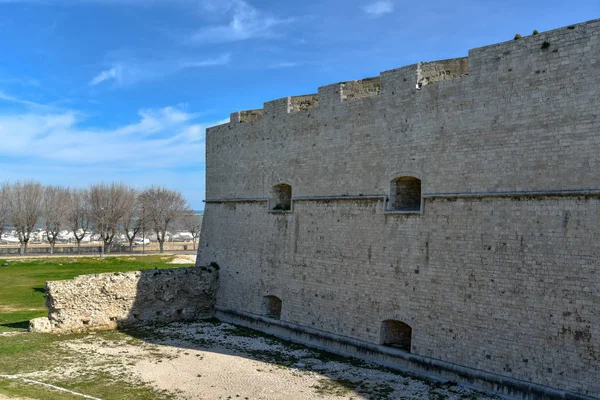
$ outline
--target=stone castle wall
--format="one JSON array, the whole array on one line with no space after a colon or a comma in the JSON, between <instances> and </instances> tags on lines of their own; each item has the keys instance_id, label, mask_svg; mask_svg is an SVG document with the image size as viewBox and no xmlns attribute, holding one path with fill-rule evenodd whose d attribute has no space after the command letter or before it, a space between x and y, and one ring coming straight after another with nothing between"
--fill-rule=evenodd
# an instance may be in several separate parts
<instances>
[{"instance_id":1,"label":"stone castle wall","mask_svg":"<svg viewBox=\"0 0 600 400\"><path fill-rule=\"evenodd\" d=\"M231 122L207 130L207 202L198 256L199 266L216 262L222 267L216 305L253 314L264 314L264 296L276 296L282 300L280 320L372 343L380 343L382 322L391 319L406 322L412 329L411 353L589 396L600 396L600 120L600 19L470 51L468 59L423 63L381 73L381 77L320 87L317 95L290 97L265 103L264 109L232 114ZM400 176L414 176L422 181L422 210L408 214L390 211L391 181ZM291 211L268 211L270 189L281 182L293 186Z\"/></svg>"},{"instance_id":2,"label":"stone castle wall","mask_svg":"<svg viewBox=\"0 0 600 400\"><path fill-rule=\"evenodd\" d=\"M109 273L79 276L71 280L46 282L46 305L49 310L48 317L31 320L31 330L57 333L82 331L94 329L109 329L124 326L131 326L152 323L164 323L176 321L194 320L212 315L214 311L214 299L218 272L212 270L193 267L188 268L160 269L121 273Z\"/></svg>"}]
</instances>

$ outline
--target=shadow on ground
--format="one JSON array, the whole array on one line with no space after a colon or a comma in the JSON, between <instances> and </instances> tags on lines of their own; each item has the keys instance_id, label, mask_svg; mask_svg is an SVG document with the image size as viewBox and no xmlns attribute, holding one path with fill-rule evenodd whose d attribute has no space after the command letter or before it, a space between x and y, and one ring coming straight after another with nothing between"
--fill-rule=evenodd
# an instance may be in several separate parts
<instances>
[{"instance_id":1,"label":"shadow on ground","mask_svg":"<svg viewBox=\"0 0 600 400\"><path fill-rule=\"evenodd\" d=\"M0 324L0 327L22 330L28 330L29 326L29 320L24 320L26 321L19 321L17 322Z\"/></svg>"},{"instance_id":2,"label":"shadow on ground","mask_svg":"<svg viewBox=\"0 0 600 400\"><path fill-rule=\"evenodd\" d=\"M187 359L193 358L190 353L213 353L207 359L215 360L214 354L222 354L227 361L223 372L218 371L219 365L212 365L208 373L213 386L223 381L223 377L210 375L238 373L241 380L246 379L247 385L259 388L274 381L282 382L283 386L272 388L282 390L286 379L302 381L304 392L284 392L268 398L338 398L375 399L379 400L408 398L413 399L491 399L492 397L457 385L452 382L443 383L421 378L360 360L310 348L242 327L210 319L194 322L174 323L152 327L121 329L121 331L148 344L175 349L174 354L184 354ZM164 376L182 375L190 371L177 371L175 367L180 365L175 357L167 363L157 362L153 369L156 376L163 374L158 370L165 369ZM189 366L195 372L201 372L198 377L206 373L200 362ZM248 365L250 370L237 370L229 364ZM238 393L226 392L232 388L224 387L225 393L243 398L246 392ZM292 382L289 387L297 390L297 382Z\"/></svg>"}]
</instances>

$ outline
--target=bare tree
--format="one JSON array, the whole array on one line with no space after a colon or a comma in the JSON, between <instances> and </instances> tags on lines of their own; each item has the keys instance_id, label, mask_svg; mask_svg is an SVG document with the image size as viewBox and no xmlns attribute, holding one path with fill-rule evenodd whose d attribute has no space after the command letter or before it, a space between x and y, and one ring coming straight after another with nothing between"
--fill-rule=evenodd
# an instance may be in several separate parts
<instances>
[{"instance_id":1,"label":"bare tree","mask_svg":"<svg viewBox=\"0 0 600 400\"><path fill-rule=\"evenodd\" d=\"M155 233L159 242L160 252L164 253L164 244L166 232L171 224L178 218L182 217L188 209L185 198L179 191L175 191L160 187L150 187L142 192L139 197L148 224Z\"/></svg>"},{"instance_id":2,"label":"bare tree","mask_svg":"<svg viewBox=\"0 0 600 400\"><path fill-rule=\"evenodd\" d=\"M54 250L57 238L61 228L65 224L69 210L69 206L70 194L68 189L57 186L46 186L44 190L43 201L43 213L45 229L46 229L47 239L50 245L50 253L54 255Z\"/></svg>"},{"instance_id":3,"label":"bare tree","mask_svg":"<svg viewBox=\"0 0 600 400\"><path fill-rule=\"evenodd\" d=\"M6 226L9 222L10 217L8 200L9 198L9 189L10 191L9 185L5 183L0 186L0 239L5 230Z\"/></svg>"},{"instance_id":4,"label":"bare tree","mask_svg":"<svg viewBox=\"0 0 600 400\"><path fill-rule=\"evenodd\" d=\"M85 189L73 189L69 191L68 206L68 210L66 218L68 226L73 232L77 245L78 253L81 253L81 242L89 230L90 224L90 204L89 191Z\"/></svg>"},{"instance_id":5,"label":"bare tree","mask_svg":"<svg viewBox=\"0 0 600 400\"><path fill-rule=\"evenodd\" d=\"M10 221L16 230L21 247L20 254L27 254L27 246L30 239L30 236L42 213L42 202L44 190L41 184L37 182L28 182L22 183L18 182L8 186L8 203L9 207Z\"/></svg>"},{"instance_id":6,"label":"bare tree","mask_svg":"<svg viewBox=\"0 0 600 400\"><path fill-rule=\"evenodd\" d=\"M130 206L131 196L128 196L132 189L124 184L112 182L110 185L105 183L93 185L90 190L90 206L92 218L100 234L103 241L105 250L110 253L110 246L127 210Z\"/></svg>"},{"instance_id":7,"label":"bare tree","mask_svg":"<svg viewBox=\"0 0 600 400\"><path fill-rule=\"evenodd\" d=\"M200 233L202 224L202 214L195 214L192 210L188 210L184 216L182 221L184 228L192 234L193 240L193 250L196 250L196 241Z\"/></svg>"},{"instance_id":8,"label":"bare tree","mask_svg":"<svg viewBox=\"0 0 600 400\"><path fill-rule=\"evenodd\" d=\"M133 243L137 234L141 231L143 224L141 220L142 216L140 212L141 208L139 204L137 192L132 188L128 188L127 197L127 201L125 202L126 208L122 220L123 231L124 231L129 243L129 248L130 252L133 252Z\"/></svg>"}]
</instances>

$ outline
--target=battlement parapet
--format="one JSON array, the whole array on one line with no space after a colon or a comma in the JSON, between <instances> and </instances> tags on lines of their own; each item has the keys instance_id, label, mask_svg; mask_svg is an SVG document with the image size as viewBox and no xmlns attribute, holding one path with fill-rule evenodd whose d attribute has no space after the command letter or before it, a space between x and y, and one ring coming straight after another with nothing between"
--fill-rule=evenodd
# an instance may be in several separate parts
<instances>
[{"instance_id":1,"label":"battlement parapet","mask_svg":"<svg viewBox=\"0 0 600 400\"><path fill-rule=\"evenodd\" d=\"M428 84L434 84L439 82L463 77L468 75L469 66L468 63L468 57L459 58L429 62L423 62L418 64L417 71L417 85L419 88Z\"/></svg>"},{"instance_id":2,"label":"battlement parapet","mask_svg":"<svg viewBox=\"0 0 600 400\"><path fill-rule=\"evenodd\" d=\"M232 113L229 125L237 123L249 123L260 120L265 116L271 119L285 116L291 114L313 110L323 111L351 102L380 96L406 98L421 91L428 92L428 87L434 87L440 82L455 81L470 87L472 82L488 82L495 84L524 79L531 74L540 74L546 71L545 67L551 65L559 69L564 55L589 53L593 41L598 41L600 36L600 19L590 21L520 38L469 50L469 56L465 57L429 62L422 62L383 72L378 76L359 80L341 82L319 87L318 93L300 96L292 96L267 102L262 109L249 110Z\"/></svg>"},{"instance_id":3,"label":"battlement parapet","mask_svg":"<svg viewBox=\"0 0 600 400\"><path fill-rule=\"evenodd\" d=\"M279 115L296 113L322 107L324 108L347 102L378 96L383 92L394 94L402 87L406 93L413 91L425 85L462 77L468 75L468 58L461 58L416 64L390 71L383 72L378 76L357 80L340 82L318 88L318 94L313 94L298 96L291 96L264 103L263 109L250 110L233 113L231 122L249 122L259 120L265 115L272 117Z\"/></svg>"},{"instance_id":4,"label":"battlement parapet","mask_svg":"<svg viewBox=\"0 0 600 400\"><path fill-rule=\"evenodd\" d=\"M380 95L381 89L381 81L379 76L376 77L366 78L361 80L357 80L340 83L341 92L341 100L342 102Z\"/></svg>"},{"instance_id":5,"label":"battlement parapet","mask_svg":"<svg viewBox=\"0 0 600 400\"><path fill-rule=\"evenodd\" d=\"M297 96L293 96L290 98L289 111L292 112L306 111L318 107L319 99L318 94L308 94L310 95Z\"/></svg>"},{"instance_id":6,"label":"battlement parapet","mask_svg":"<svg viewBox=\"0 0 600 400\"><path fill-rule=\"evenodd\" d=\"M262 108L235 112L230 114L230 123L247 123L260 120L265 117L276 118L277 116L333 106L343 103L377 96L384 92L394 94L400 91L400 87L407 93L425 85L462 77L468 75L468 58L463 58L421 63L389 71L382 72L379 76L366 78L361 80L346 81L320 87L317 94L312 94L296 96L290 96L266 102Z\"/></svg>"},{"instance_id":7,"label":"battlement parapet","mask_svg":"<svg viewBox=\"0 0 600 400\"><path fill-rule=\"evenodd\" d=\"M230 114L230 123L242 123L254 121L258 120L263 118L264 110L262 109L256 109L252 110L248 110L236 112Z\"/></svg>"}]
</instances>

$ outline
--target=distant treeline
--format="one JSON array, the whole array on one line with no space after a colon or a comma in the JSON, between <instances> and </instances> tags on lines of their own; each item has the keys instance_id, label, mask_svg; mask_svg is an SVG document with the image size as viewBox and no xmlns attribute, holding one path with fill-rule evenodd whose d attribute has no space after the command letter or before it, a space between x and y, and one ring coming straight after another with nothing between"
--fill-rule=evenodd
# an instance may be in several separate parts
<instances>
[{"instance_id":1,"label":"distant treeline","mask_svg":"<svg viewBox=\"0 0 600 400\"><path fill-rule=\"evenodd\" d=\"M0 237L9 226L14 229L20 244L21 254L26 254L28 244L36 226L40 226L45 230L52 254L59 232L66 229L72 231L79 251L81 243L87 233L99 234L105 248L108 252L115 236L121 232L127 237L131 250L136 237L142 235L142 229L155 234L160 247L160 252L164 251L165 236L168 229L177 223L191 233L195 242L200 230L201 217L190 208L180 191L155 186L139 191L123 183L99 183L84 189L75 189L51 185L45 186L36 181L5 183L0 186Z\"/></svg>"}]
</instances>

